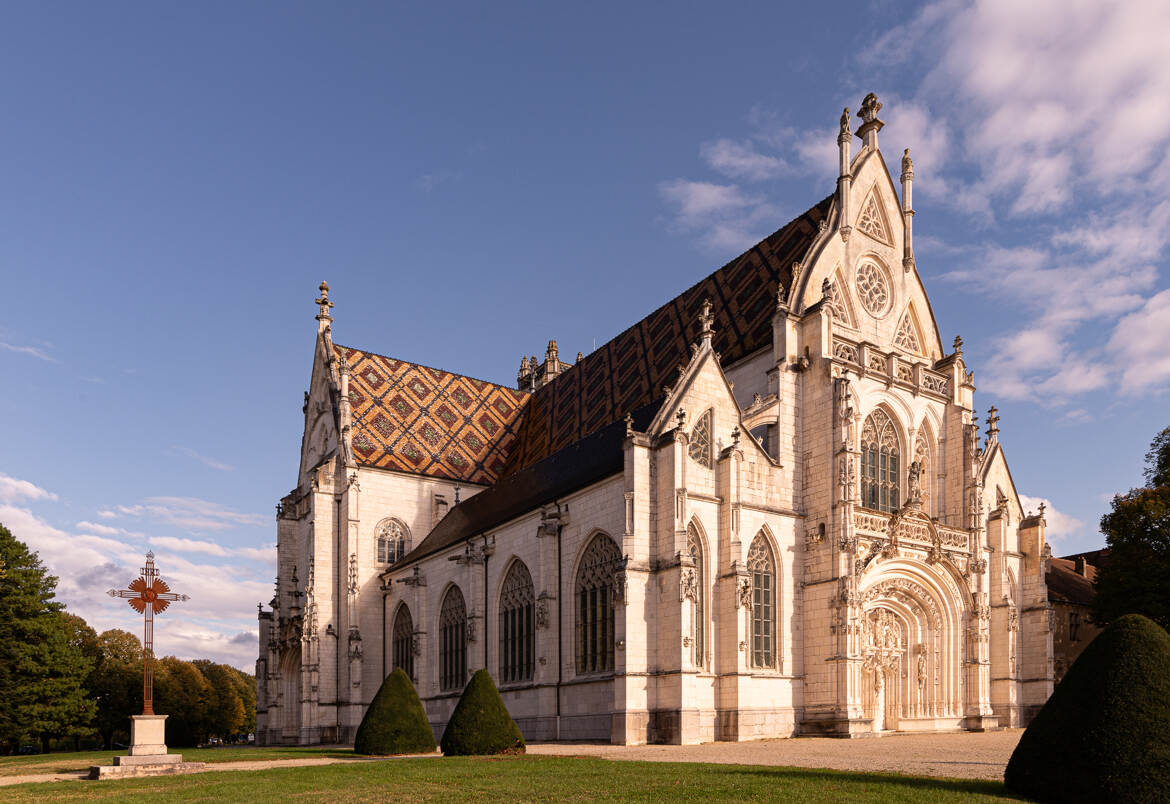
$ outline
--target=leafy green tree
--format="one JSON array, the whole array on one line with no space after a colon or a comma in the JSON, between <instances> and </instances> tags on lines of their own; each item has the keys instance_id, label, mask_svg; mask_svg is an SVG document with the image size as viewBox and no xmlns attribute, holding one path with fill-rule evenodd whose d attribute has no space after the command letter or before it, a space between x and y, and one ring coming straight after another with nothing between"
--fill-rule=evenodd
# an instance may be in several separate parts
<instances>
[{"instance_id":1,"label":"leafy green tree","mask_svg":"<svg viewBox=\"0 0 1170 804\"><path fill-rule=\"evenodd\" d=\"M214 736L226 741L241 730L244 719L244 704L239 693L234 670L226 665L214 663L209 660L196 660L192 663L201 671L209 686L209 702L207 720L208 736Z\"/></svg>"},{"instance_id":2,"label":"leafy green tree","mask_svg":"<svg viewBox=\"0 0 1170 804\"><path fill-rule=\"evenodd\" d=\"M1148 485L1114 497L1111 511L1101 519L1101 530L1106 536L1110 552L1108 560L1099 568L1095 583L1096 595L1093 607L1093 620L1104 625L1128 613L1141 613L1170 630L1170 426L1155 437L1146 456L1145 478Z\"/></svg>"},{"instance_id":3,"label":"leafy green tree","mask_svg":"<svg viewBox=\"0 0 1170 804\"><path fill-rule=\"evenodd\" d=\"M38 737L47 751L50 739L73 734L89 725L96 711L86 694L84 683L93 665L72 641L78 634L61 612L62 605L54 599L57 579L49 574L37 555L0 524L0 563L5 570L0 580L0 741L10 752L25 738Z\"/></svg>"},{"instance_id":4,"label":"leafy green tree","mask_svg":"<svg viewBox=\"0 0 1170 804\"><path fill-rule=\"evenodd\" d=\"M190 662L181 660L171 656L156 661L154 667L154 712L169 715L166 724L166 740L170 746L196 746L207 739L212 690L199 668Z\"/></svg>"},{"instance_id":5,"label":"leafy green tree","mask_svg":"<svg viewBox=\"0 0 1170 804\"><path fill-rule=\"evenodd\" d=\"M244 712L244 718L240 726L240 734L254 733L256 728L257 681L254 676L233 667L229 669L233 672L237 690L243 704Z\"/></svg>"},{"instance_id":6,"label":"leafy green tree","mask_svg":"<svg viewBox=\"0 0 1170 804\"><path fill-rule=\"evenodd\" d=\"M107 749L112 749L115 735L124 734L128 737L131 716L140 714L142 710L143 659L141 643L135 635L120 629L111 629L98 635L96 640L99 656L98 663L91 677L91 691L97 703L96 726Z\"/></svg>"},{"instance_id":7,"label":"leafy green tree","mask_svg":"<svg viewBox=\"0 0 1170 804\"><path fill-rule=\"evenodd\" d=\"M86 697L95 703L95 716L96 714L96 699L93 691L96 671L101 658L96 631L92 628L78 615L66 611L61 613L67 640L71 646L77 649L89 664L90 670L83 682ZM92 736L95 731L93 722L84 724L76 724L68 734L73 738L75 751L81 751L81 738Z\"/></svg>"}]
</instances>

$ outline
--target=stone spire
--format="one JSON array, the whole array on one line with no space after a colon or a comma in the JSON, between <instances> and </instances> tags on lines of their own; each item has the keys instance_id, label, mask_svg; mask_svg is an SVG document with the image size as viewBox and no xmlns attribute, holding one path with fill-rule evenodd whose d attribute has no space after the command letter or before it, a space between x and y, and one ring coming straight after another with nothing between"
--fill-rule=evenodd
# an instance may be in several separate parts
<instances>
[{"instance_id":1,"label":"stone spire","mask_svg":"<svg viewBox=\"0 0 1170 804\"><path fill-rule=\"evenodd\" d=\"M323 330L329 326L333 320L329 311L334 305L329 299L329 285L323 280L319 287L320 297L316 299L316 303L319 307L319 312L316 318L319 323L319 331Z\"/></svg>"},{"instance_id":2,"label":"stone spire","mask_svg":"<svg viewBox=\"0 0 1170 804\"><path fill-rule=\"evenodd\" d=\"M912 187L914 175L913 161L910 156L910 148L904 150L902 161L901 183L902 187L902 209L904 229L904 253L903 262L904 270L908 272L915 267L912 240L912 222L914 214L912 203Z\"/></svg>"},{"instance_id":3,"label":"stone spire","mask_svg":"<svg viewBox=\"0 0 1170 804\"><path fill-rule=\"evenodd\" d=\"M839 148L838 206L840 213L840 233L843 240L847 241L851 230L848 203L851 185L850 158L851 139L849 109L845 107L840 119L840 128L837 140Z\"/></svg>"},{"instance_id":4,"label":"stone spire","mask_svg":"<svg viewBox=\"0 0 1170 804\"><path fill-rule=\"evenodd\" d=\"M876 116L882 107L875 93L869 92L862 101L859 113L864 122L858 129L856 133L863 141L864 145L874 150L878 150L878 133L885 124Z\"/></svg>"}]
</instances>

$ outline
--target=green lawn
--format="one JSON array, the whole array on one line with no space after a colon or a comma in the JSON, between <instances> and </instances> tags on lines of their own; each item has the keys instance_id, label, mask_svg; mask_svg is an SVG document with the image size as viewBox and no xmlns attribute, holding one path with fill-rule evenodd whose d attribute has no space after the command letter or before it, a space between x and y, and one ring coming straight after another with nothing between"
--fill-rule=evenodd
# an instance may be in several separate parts
<instances>
[{"instance_id":1,"label":"green lawn","mask_svg":"<svg viewBox=\"0 0 1170 804\"><path fill-rule=\"evenodd\" d=\"M0 788L0 796L9 801L197 801L291 802L296 801L590 801L600 799L639 801L696 801L703 800L827 802L855 801L897 802L1010 801L1001 783L789 768L680 763L637 762L561 757L510 757L504 758L396 759L257 771L231 771L117 781L32 784Z\"/></svg>"},{"instance_id":2,"label":"green lawn","mask_svg":"<svg viewBox=\"0 0 1170 804\"><path fill-rule=\"evenodd\" d=\"M67 752L22 756L0 757L0 777L30 774L59 773L85 770L93 765L112 764L112 756L128 753L123 751ZM320 748L239 746L233 747L194 749L173 749L168 752L182 754L185 760L209 763L238 761L282 759L318 756L334 756L353 757L352 751L345 749L324 749Z\"/></svg>"}]
</instances>

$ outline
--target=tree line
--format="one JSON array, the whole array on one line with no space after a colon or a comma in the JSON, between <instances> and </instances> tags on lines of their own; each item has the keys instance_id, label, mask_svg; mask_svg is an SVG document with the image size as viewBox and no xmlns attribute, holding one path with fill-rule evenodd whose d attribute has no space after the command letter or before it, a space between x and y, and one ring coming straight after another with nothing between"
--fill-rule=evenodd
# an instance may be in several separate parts
<instances>
[{"instance_id":1,"label":"tree line","mask_svg":"<svg viewBox=\"0 0 1170 804\"><path fill-rule=\"evenodd\" d=\"M0 524L0 753L14 753L24 746L38 744L43 752L64 745L78 749L128 743L130 717L143 712L143 648L138 636L117 628L99 633L55 599L56 578L50 574L37 555ZM166 740L172 746L194 746L217 738L229 743L255 730L256 685L254 677L230 666L206 660L186 661L167 656L154 662L154 712L167 715Z\"/></svg>"}]
</instances>

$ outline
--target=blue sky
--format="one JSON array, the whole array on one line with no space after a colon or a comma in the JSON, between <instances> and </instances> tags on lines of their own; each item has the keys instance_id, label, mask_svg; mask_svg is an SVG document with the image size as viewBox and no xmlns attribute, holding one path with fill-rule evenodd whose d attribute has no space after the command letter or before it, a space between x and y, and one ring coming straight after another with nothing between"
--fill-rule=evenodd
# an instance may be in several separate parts
<instances>
[{"instance_id":1,"label":"blue sky","mask_svg":"<svg viewBox=\"0 0 1170 804\"><path fill-rule=\"evenodd\" d=\"M0 28L0 271L6 299L0 325L0 517L61 576L61 597L96 626L138 628L137 618L101 593L129 581L152 546L164 575L194 598L160 618L159 651L250 665L255 655L255 604L272 596L275 502L294 485L320 280L333 287L336 341L510 384L520 358L557 338L563 355L590 350L833 190L836 118L872 89L884 102L881 143L891 165L905 146L916 156L916 253L946 344L960 332L976 374L978 408L1000 407L1002 436L1020 492L1050 501L1049 528L1058 555L1103 544L1095 525L1113 493L1139 484L1146 444L1168 422L1170 279L1165 252L1170 226L1170 66L1162 52L1170 11L1165 3L971 2L832 4L555 5L551 4L8 4Z\"/></svg>"}]
</instances>

